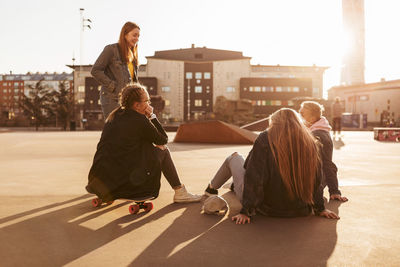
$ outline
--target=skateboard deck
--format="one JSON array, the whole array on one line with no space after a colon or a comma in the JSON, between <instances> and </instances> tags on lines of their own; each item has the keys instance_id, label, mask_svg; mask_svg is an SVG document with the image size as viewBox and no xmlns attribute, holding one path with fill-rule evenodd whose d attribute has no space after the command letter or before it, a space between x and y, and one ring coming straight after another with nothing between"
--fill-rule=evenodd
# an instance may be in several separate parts
<instances>
[{"instance_id":1,"label":"skateboard deck","mask_svg":"<svg viewBox=\"0 0 400 267\"><path fill-rule=\"evenodd\" d=\"M120 199L123 200L127 200L132 201L136 203L129 206L129 213L132 214L136 214L142 209L146 212L152 211L153 207L153 203L151 202L146 202L155 198L153 197L145 197L147 198L129 199ZM102 206L102 204L110 205L115 201L104 202L99 198L95 198L93 199L92 199L91 203L93 207L98 207Z\"/></svg>"}]
</instances>

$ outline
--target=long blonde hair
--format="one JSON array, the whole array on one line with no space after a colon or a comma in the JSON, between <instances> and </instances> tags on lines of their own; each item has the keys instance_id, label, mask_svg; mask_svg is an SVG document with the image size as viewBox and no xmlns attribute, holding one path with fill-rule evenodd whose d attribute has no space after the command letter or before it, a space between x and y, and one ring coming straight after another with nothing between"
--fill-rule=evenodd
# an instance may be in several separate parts
<instances>
[{"instance_id":1,"label":"long blonde hair","mask_svg":"<svg viewBox=\"0 0 400 267\"><path fill-rule=\"evenodd\" d=\"M306 203L313 204L313 194L317 172L320 165L320 160L317 141L303 123L298 113L292 109L286 108L282 108L272 114L269 118L268 138L274 159L277 164L282 179L286 189L291 199L299 199Z\"/></svg>"},{"instance_id":2,"label":"long blonde hair","mask_svg":"<svg viewBox=\"0 0 400 267\"><path fill-rule=\"evenodd\" d=\"M131 108L132 108L134 102L140 102L142 101L144 96L146 95L147 91L141 84L137 83L132 83L123 88L119 95L119 100L120 106L116 108L110 113L105 122L111 122L114 118L116 113L121 110L125 110Z\"/></svg>"},{"instance_id":3,"label":"long blonde hair","mask_svg":"<svg viewBox=\"0 0 400 267\"><path fill-rule=\"evenodd\" d=\"M125 63L127 63L130 61L129 58L129 48L126 42L125 35L127 34L134 29L137 28L140 30L140 28L136 23L127 21L123 26L120 33L119 40L118 42L121 56L121 60ZM138 49L137 45L135 45L132 52L133 54L133 64L137 66L139 65L138 56Z\"/></svg>"}]
</instances>

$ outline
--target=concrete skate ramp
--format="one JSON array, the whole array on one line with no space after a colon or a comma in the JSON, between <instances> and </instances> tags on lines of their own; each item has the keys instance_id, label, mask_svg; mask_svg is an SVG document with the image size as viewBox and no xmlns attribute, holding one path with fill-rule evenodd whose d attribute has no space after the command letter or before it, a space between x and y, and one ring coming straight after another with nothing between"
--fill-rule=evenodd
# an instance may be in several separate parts
<instances>
[{"instance_id":1,"label":"concrete skate ramp","mask_svg":"<svg viewBox=\"0 0 400 267\"><path fill-rule=\"evenodd\" d=\"M229 144L253 144L258 135L255 133L221 121L207 121L203 122L196 122L181 124L177 132L174 141L175 142L208 143Z\"/></svg>"},{"instance_id":2,"label":"concrete skate ramp","mask_svg":"<svg viewBox=\"0 0 400 267\"><path fill-rule=\"evenodd\" d=\"M268 118L264 118L264 119L259 120L242 126L241 129L245 129L251 131L263 131L268 127L269 121L268 123Z\"/></svg>"}]
</instances>

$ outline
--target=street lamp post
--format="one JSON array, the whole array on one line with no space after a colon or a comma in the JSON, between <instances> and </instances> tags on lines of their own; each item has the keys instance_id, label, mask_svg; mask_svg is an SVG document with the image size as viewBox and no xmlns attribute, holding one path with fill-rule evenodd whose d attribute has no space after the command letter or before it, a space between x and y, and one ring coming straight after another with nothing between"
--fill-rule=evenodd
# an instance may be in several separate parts
<instances>
[{"instance_id":1,"label":"street lamp post","mask_svg":"<svg viewBox=\"0 0 400 267\"><path fill-rule=\"evenodd\" d=\"M74 83L74 106L75 104L75 93L78 92L79 94L79 90L75 90L82 82L84 85L84 80L82 80L82 74L83 68L82 70L83 62L83 45L84 39L83 41L84 36L84 32L85 28L91 29L91 25L92 21L91 20L84 17L83 13L85 9L84 8L80 8L80 24L81 28L80 33L80 58L79 71L77 75L77 79L73 82L76 82L77 84ZM82 122L81 120L83 117L82 110L79 103L78 104L80 117L79 121L81 125Z\"/></svg>"}]
</instances>

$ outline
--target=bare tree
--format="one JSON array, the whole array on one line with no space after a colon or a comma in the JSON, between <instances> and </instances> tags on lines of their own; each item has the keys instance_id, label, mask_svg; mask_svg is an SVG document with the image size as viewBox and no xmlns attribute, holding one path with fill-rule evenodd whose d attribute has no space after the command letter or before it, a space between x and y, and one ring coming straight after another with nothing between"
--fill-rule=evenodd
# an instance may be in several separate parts
<instances>
[{"instance_id":1,"label":"bare tree","mask_svg":"<svg viewBox=\"0 0 400 267\"><path fill-rule=\"evenodd\" d=\"M45 124L48 118L53 114L52 107L53 100L52 94L49 89L42 85L43 78L34 85L35 86L29 85L29 91L28 95L24 95L20 101L19 104L23 111L24 115L25 115L34 120L35 128L37 132L39 127L39 126Z\"/></svg>"},{"instance_id":2,"label":"bare tree","mask_svg":"<svg viewBox=\"0 0 400 267\"><path fill-rule=\"evenodd\" d=\"M52 95L52 109L55 114L57 117L58 122L61 124L64 131L67 129L68 122L69 122L72 115L73 109L73 96L66 87L66 81L64 80L59 82L59 91L54 90L51 95Z\"/></svg>"}]
</instances>

